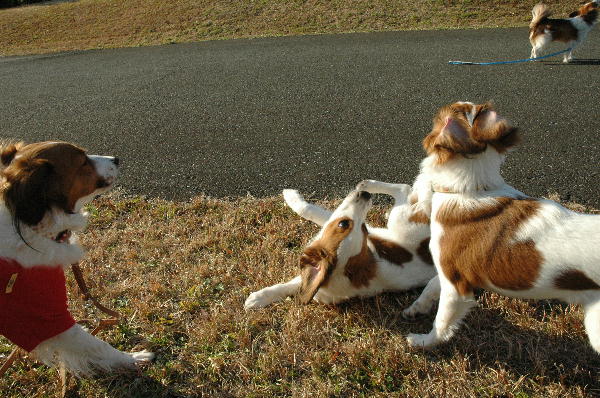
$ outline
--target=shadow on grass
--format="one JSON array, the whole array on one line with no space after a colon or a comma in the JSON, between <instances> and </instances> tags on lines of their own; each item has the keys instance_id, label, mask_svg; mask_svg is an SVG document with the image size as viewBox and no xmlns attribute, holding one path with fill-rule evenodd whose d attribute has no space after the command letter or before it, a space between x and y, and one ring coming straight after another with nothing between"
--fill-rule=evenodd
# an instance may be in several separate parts
<instances>
[{"instance_id":1,"label":"shadow on grass","mask_svg":"<svg viewBox=\"0 0 600 398\"><path fill-rule=\"evenodd\" d=\"M556 335L526 327L517 326L506 319L501 310L485 308L478 306L471 311L454 337L448 342L430 351L415 350L432 361L449 360L458 356L468 359L470 369L486 371L490 368L503 368L520 377L544 379L544 384L559 383L565 386L578 386L587 391L600 391L600 355L594 352L586 338ZM406 307L417 294L407 297L395 297L391 293L370 299L354 300L340 306L340 311L364 311L362 319L370 327L380 327L405 336L410 333L428 333L432 327L435 313L412 320L404 320L400 315L401 310ZM543 314L551 307L557 310L566 308L566 304L554 301L529 302L533 312L534 323L543 327ZM385 313L382 317L382 308Z\"/></svg>"},{"instance_id":2,"label":"shadow on grass","mask_svg":"<svg viewBox=\"0 0 600 398\"><path fill-rule=\"evenodd\" d=\"M106 392L106 396L113 398L149 397L176 398L186 398L190 396L182 394L150 377L146 375L121 375L117 376L113 376L100 379L91 380L71 380L65 398L82 398L88 396L81 385L83 383L93 383Z\"/></svg>"}]
</instances>

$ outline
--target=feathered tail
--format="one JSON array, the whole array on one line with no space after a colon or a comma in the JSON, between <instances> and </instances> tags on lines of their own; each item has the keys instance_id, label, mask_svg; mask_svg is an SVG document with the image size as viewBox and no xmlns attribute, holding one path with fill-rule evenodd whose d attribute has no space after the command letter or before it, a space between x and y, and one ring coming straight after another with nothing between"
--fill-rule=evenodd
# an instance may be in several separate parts
<instances>
[{"instance_id":1,"label":"feathered tail","mask_svg":"<svg viewBox=\"0 0 600 398\"><path fill-rule=\"evenodd\" d=\"M546 4L540 3L538 3L533 7L532 12L532 20L529 26L531 28L530 29L535 27L541 20L550 16L551 12Z\"/></svg>"}]
</instances>

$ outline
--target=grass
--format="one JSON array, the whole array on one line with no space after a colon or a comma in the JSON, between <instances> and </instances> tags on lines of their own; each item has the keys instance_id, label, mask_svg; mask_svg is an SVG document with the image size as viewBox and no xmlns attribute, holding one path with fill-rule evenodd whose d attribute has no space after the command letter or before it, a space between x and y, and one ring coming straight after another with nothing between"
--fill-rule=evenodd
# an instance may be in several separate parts
<instances>
[{"instance_id":1,"label":"grass","mask_svg":"<svg viewBox=\"0 0 600 398\"><path fill-rule=\"evenodd\" d=\"M492 2L484 0L428 0L406 1L369 0L104 0L81 0L73 2L47 3L0 10L0 55L14 55L103 48L124 47L207 40L290 35L406 30L527 26L531 17L531 9L538 0L500 0ZM567 15L579 4L570 0L548 1L556 15Z\"/></svg>"},{"instance_id":2,"label":"grass","mask_svg":"<svg viewBox=\"0 0 600 398\"><path fill-rule=\"evenodd\" d=\"M259 311L243 312L243 302L250 292L295 276L299 254L318 227L302 220L286 207L281 198L213 199L201 196L184 203L111 194L90 205L91 224L81 238L89 253L83 267L94 294L105 304L126 316L120 326L101 333L101 337L122 350L148 349L157 353L157 360L140 375L115 376L79 381L71 379L67 396L96 397L172 397L181 396L230 397L390 397L582 397L600 394L600 357L588 346L580 308L555 302L514 300L487 293L479 295L480 306L470 314L456 339L430 353L408 349L404 336L410 332L427 332L432 325L433 315L410 322L401 319L400 312L416 298L419 290L354 300L338 306L302 305L291 299ZM58 394L57 372L29 359L19 360L0 381L3 397L49 397ZM83 304L70 274L68 282L72 310L78 319L93 317L93 309ZM386 207L380 204L371 211L371 224L383 226ZM12 347L0 338L0 353L8 353ZM339 201L323 201L332 208Z\"/></svg>"}]
</instances>

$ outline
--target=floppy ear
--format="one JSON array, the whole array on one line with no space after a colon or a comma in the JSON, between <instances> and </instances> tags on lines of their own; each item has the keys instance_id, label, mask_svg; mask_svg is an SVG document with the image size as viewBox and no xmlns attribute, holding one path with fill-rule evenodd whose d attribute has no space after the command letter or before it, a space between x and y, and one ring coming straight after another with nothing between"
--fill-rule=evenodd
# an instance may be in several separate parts
<instances>
[{"instance_id":1,"label":"floppy ear","mask_svg":"<svg viewBox=\"0 0 600 398\"><path fill-rule=\"evenodd\" d=\"M434 120L434 125L432 130L425 138L422 145L429 155L434 152L438 155L438 162L443 163L450 159L455 154L460 154L477 152L480 149L478 144L473 142L470 138L466 127L462 121L456 119L449 115L441 114ZM447 124L447 118L452 118L451 122Z\"/></svg>"},{"instance_id":2,"label":"floppy ear","mask_svg":"<svg viewBox=\"0 0 600 398\"><path fill-rule=\"evenodd\" d=\"M520 135L518 129L510 125L510 123L505 119L498 116L495 111L491 111L481 119L477 121L473 128L473 138L476 140L493 146L498 152L503 153L515 146L520 142Z\"/></svg>"},{"instance_id":3,"label":"floppy ear","mask_svg":"<svg viewBox=\"0 0 600 398\"><path fill-rule=\"evenodd\" d=\"M50 195L49 188L51 175L53 171L53 167L47 160L41 159L36 159L16 164L12 163L4 172L7 181L7 185L3 193L5 202L11 211L15 221L21 221L30 225L34 225L40 222L44 215L50 208Z\"/></svg>"},{"instance_id":4,"label":"floppy ear","mask_svg":"<svg viewBox=\"0 0 600 398\"><path fill-rule=\"evenodd\" d=\"M307 248L300 259L301 277L302 281L298 296L302 304L308 304L313 298L321 286L327 282L335 266L335 259L332 259L324 249L314 248Z\"/></svg>"},{"instance_id":5,"label":"floppy ear","mask_svg":"<svg viewBox=\"0 0 600 398\"><path fill-rule=\"evenodd\" d=\"M3 148L0 154L0 160L3 166L6 167L9 165L14 158L16 154L21 148L26 145L22 142L14 143L9 144Z\"/></svg>"}]
</instances>

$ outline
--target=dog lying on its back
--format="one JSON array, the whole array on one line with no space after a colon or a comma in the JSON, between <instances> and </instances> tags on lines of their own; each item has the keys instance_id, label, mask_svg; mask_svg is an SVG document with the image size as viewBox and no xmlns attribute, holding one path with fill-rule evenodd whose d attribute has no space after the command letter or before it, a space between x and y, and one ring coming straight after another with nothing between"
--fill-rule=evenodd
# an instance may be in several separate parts
<instances>
[{"instance_id":1,"label":"dog lying on its back","mask_svg":"<svg viewBox=\"0 0 600 398\"><path fill-rule=\"evenodd\" d=\"M308 303L313 299L319 303L334 304L357 296L372 296L385 291L407 290L426 284L435 274L428 249L429 239L429 229L428 220L414 219L411 206L407 199L411 187L403 184L390 184L369 180L359 183L355 191L351 192L337 209L332 212L316 205L307 203L296 190L284 190L284 197L287 204L300 216L316 223L322 228L305 249L300 259L300 275L285 283L274 285L252 293L245 302L245 309L260 308L298 293L302 303ZM371 193L381 193L391 195L395 201L388 219L387 228L375 228L366 225L365 218L371 206Z\"/></svg>"},{"instance_id":2,"label":"dog lying on its back","mask_svg":"<svg viewBox=\"0 0 600 398\"><path fill-rule=\"evenodd\" d=\"M136 365L152 359L154 354L148 352L124 353L88 333L75 322L68 310L64 269L84 258L84 251L71 234L86 227L87 215L82 208L96 196L111 189L118 174L118 158L88 155L80 147L64 142L43 142L33 144L11 144L0 149L2 185L0 189L0 334L49 365L60 363L76 375L88 375L98 371L112 371L122 369L135 369Z\"/></svg>"}]
</instances>

